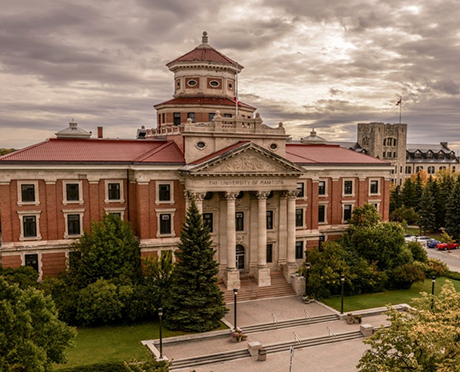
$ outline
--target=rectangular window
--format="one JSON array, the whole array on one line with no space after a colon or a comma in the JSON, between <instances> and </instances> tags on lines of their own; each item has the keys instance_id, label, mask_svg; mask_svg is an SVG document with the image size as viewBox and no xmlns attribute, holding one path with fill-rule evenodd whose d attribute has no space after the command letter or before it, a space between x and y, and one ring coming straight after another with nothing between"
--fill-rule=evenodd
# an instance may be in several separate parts
<instances>
[{"instance_id":1,"label":"rectangular window","mask_svg":"<svg viewBox=\"0 0 460 372\"><path fill-rule=\"evenodd\" d=\"M159 201L170 201L171 199L171 189L170 184L160 184L159 187Z\"/></svg>"},{"instance_id":2,"label":"rectangular window","mask_svg":"<svg viewBox=\"0 0 460 372\"><path fill-rule=\"evenodd\" d=\"M272 230L273 228L273 211L267 211L266 214L266 229L268 230Z\"/></svg>"},{"instance_id":3,"label":"rectangular window","mask_svg":"<svg viewBox=\"0 0 460 372\"><path fill-rule=\"evenodd\" d=\"M297 197L302 198L305 196L304 184L302 181L301 183L297 183Z\"/></svg>"},{"instance_id":4,"label":"rectangular window","mask_svg":"<svg viewBox=\"0 0 460 372\"><path fill-rule=\"evenodd\" d=\"M303 213L303 209L296 209L296 227L303 227L304 223Z\"/></svg>"},{"instance_id":5,"label":"rectangular window","mask_svg":"<svg viewBox=\"0 0 460 372\"><path fill-rule=\"evenodd\" d=\"M378 180L371 180L370 183L370 194L378 194L379 189L378 184Z\"/></svg>"},{"instance_id":6,"label":"rectangular window","mask_svg":"<svg viewBox=\"0 0 460 372\"><path fill-rule=\"evenodd\" d=\"M179 112L174 112L173 115L173 123L175 126L179 126L181 123L181 113Z\"/></svg>"},{"instance_id":7,"label":"rectangular window","mask_svg":"<svg viewBox=\"0 0 460 372\"><path fill-rule=\"evenodd\" d=\"M23 216L23 228L24 236L25 238L32 237L37 237L37 233L36 216Z\"/></svg>"},{"instance_id":8,"label":"rectangular window","mask_svg":"<svg viewBox=\"0 0 460 372\"><path fill-rule=\"evenodd\" d=\"M344 182L344 193L345 195L349 195L353 194L353 181L349 180L345 181Z\"/></svg>"},{"instance_id":9,"label":"rectangular window","mask_svg":"<svg viewBox=\"0 0 460 372\"><path fill-rule=\"evenodd\" d=\"M194 112L190 112L188 113L187 114L187 118L190 118L192 121L192 123L195 123L195 114Z\"/></svg>"},{"instance_id":10,"label":"rectangular window","mask_svg":"<svg viewBox=\"0 0 460 372\"><path fill-rule=\"evenodd\" d=\"M68 235L80 235L81 233L80 220L80 215L78 214L68 214L67 216L68 230Z\"/></svg>"},{"instance_id":11,"label":"rectangular window","mask_svg":"<svg viewBox=\"0 0 460 372\"><path fill-rule=\"evenodd\" d=\"M232 114L224 114L223 117L230 118L232 118Z\"/></svg>"},{"instance_id":12,"label":"rectangular window","mask_svg":"<svg viewBox=\"0 0 460 372\"><path fill-rule=\"evenodd\" d=\"M295 258L298 259L303 259L303 252L304 250L303 245L304 247L303 241L296 241L295 254Z\"/></svg>"},{"instance_id":13,"label":"rectangular window","mask_svg":"<svg viewBox=\"0 0 460 372\"><path fill-rule=\"evenodd\" d=\"M325 205L319 205L318 208L318 223L325 223Z\"/></svg>"},{"instance_id":14,"label":"rectangular window","mask_svg":"<svg viewBox=\"0 0 460 372\"><path fill-rule=\"evenodd\" d=\"M208 116L208 121L210 122L214 119L215 113L209 113Z\"/></svg>"},{"instance_id":15,"label":"rectangular window","mask_svg":"<svg viewBox=\"0 0 460 372\"><path fill-rule=\"evenodd\" d=\"M35 202L35 185L33 184L22 184L21 187L21 194L22 202Z\"/></svg>"},{"instance_id":16,"label":"rectangular window","mask_svg":"<svg viewBox=\"0 0 460 372\"><path fill-rule=\"evenodd\" d=\"M121 219L121 212L110 212L110 214L117 217Z\"/></svg>"},{"instance_id":17,"label":"rectangular window","mask_svg":"<svg viewBox=\"0 0 460 372\"><path fill-rule=\"evenodd\" d=\"M268 263L272 263L273 261L273 244L267 244L266 249L266 262Z\"/></svg>"},{"instance_id":18,"label":"rectangular window","mask_svg":"<svg viewBox=\"0 0 460 372\"><path fill-rule=\"evenodd\" d=\"M203 213L203 224L208 227L210 232L213 232L213 214L211 213Z\"/></svg>"},{"instance_id":19,"label":"rectangular window","mask_svg":"<svg viewBox=\"0 0 460 372\"><path fill-rule=\"evenodd\" d=\"M36 271L38 272L39 271L38 264L38 254L26 254L25 257L25 266L27 267L31 267Z\"/></svg>"},{"instance_id":20,"label":"rectangular window","mask_svg":"<svg viewBox=\"0 0 460 372\"><path fill-rule=\"evenodd\" d=\"M348 205L348 204L343 206L343 220L347 222L351 219L352 215L352 205Z\"/></svg>"},{"instance_id":21,"label":"rectangular window","mask_svg":"<svg viewBox=\"0 0 460 372\"><path fill-rule=\"evenodd\" d=\"M67 183L66 186L66 200L69 201L79 201L80 197L79 192L79 184L77 183Z\"/></svg>"},{"instance_id":22,"label":"rectangular window","mask_svg":"<svg viewBox=\"0 0 460 372\"><path fill-rule=\"evenodd\" d=\"M319 185L318 192L319 195L326 195L326 181L319 181Z\"/></svg>"},{"instance_id":23,"label":"rectangular window","mask_svg":"<svg viewBox=\"0 0 460 372\"><path fill-rule=\"evenodd\" d=\"M242 212L236 212L235 217L236 215L236 222L235 220L236 226L235 225L236 231L244 231L244 213Z\"/></svg>"},{"instance_id":24,"label":"rectangular window","mask_svg":"<svg viewBox=\"0 0 460 372\"><path fill-rule=\"evenodd\" d=\"M120 184L121 183L108 183L108 199L111 200L119 200L121 199Z\"/></svg>"},{"instance_id":25,"label":"rectangular window","mask_svg":"<svg viewBox=\"0 0 460 372\"><path fill-rule=\"evenodd\" d=\"M160 214L159 219L160 217L160 234L171 234L171 215L169 214Z\"/></svg>"},{"instance_id":26,"label":"rectangular window","mask_svg":"<svg viewBox=\"0 0 460 372\"><path fill-rule=\"evenodd\" d=\"M411 166L406 166L405 169L405 173L407 174L411 174L411 168L412 170Z\"/></svg>"}]
</instances>

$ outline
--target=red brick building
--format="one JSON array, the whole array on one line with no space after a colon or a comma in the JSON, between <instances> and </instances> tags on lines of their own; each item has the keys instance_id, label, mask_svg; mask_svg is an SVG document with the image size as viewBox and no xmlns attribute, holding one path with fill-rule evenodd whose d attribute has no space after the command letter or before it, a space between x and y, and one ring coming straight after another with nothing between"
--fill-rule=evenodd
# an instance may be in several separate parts
<instances>
[{"instance_id":1,"label":"red brick building","mask_svg":"<svg viewBox=\"0 0 460 372\"><path fill-rule=\"evenodd\" d=\"M34 266L42 276L54 276L65 267L69 246L85 230L90 231L92 221L99 221L105 213L114 213L130 223L141 243L142 254L157 254L177 247L181 227L189 201L194 198L206 224L210 227L222 278L230 289L240 285L240 274L254 275L260 286L270 285L270 270L283 271L287 279L303 260L305 250L320 245L322 241L335 239L345 230L353 208L368 203L375 204L383 219L388 219L391 165L387 162L334 145L329 145L314 132L299 143L291 142L282 124L272 127L264 124L253 106L235 102L237 77L243 67L217 51L207 43L207 35L203 35L203 44L167 65L174 72L175 92L173 99L157 105L158 128L138 130L137 140L105 140L101 131L94 140L74 123L53 138L0 158L0 198L2 233L0 252L2 266Z\"/></svg>"}]
</instances>

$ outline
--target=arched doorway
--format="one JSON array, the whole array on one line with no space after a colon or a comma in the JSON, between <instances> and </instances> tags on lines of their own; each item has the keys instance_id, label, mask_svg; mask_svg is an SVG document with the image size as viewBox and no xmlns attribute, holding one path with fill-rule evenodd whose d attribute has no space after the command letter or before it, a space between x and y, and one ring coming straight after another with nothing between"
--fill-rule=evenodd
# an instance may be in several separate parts
<instances>
[{"instance_id":1,"label":"arched doorway","mask_svg":"<svg viewBox=\"0 0 460 372\"><path fill-rule=\"evenodd\" d=\"M236 268L241 271L243 271L245 268L245 249L243 245L237 244L236 247Z\"/></svg>"}]
</instances>

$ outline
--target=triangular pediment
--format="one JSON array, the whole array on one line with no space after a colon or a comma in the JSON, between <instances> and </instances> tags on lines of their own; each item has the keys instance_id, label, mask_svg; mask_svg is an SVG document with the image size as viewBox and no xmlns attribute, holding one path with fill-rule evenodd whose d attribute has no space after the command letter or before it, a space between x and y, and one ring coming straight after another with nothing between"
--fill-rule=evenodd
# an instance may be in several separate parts
<instances>
[{"instance_id":1,"label":"triangular pediment","mask_svg":"<svg viewBox=\"0 0 460 372\"><path fill-rule=\"evenodd\" d=\"M303 173L302 169L290 161L263 148L253 143L247 143L237 148L219 154L214 157L210 157L204 162L191 166L187 166L182 169L190 175L214 175L218 176L235 175L274 175L297 176Z\"/></svg>"}]
</instances>

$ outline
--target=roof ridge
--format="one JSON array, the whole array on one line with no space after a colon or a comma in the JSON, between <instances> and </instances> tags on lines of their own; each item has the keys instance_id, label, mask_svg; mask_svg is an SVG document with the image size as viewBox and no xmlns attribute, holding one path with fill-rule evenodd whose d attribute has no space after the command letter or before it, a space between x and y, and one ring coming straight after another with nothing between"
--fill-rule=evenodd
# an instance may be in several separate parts
<instances>
[{"instance_id":1,"label":"roof ridge","mask_svg":"<svg viewBox=\"0 0 460 372\"><path fill-rule=\"evenodd\" d=\"M134 159L133 162L137 162L138 161L140 162L145 159L151 156L160 151L168 146L170 146L172 141L167 141L167 142L161 145L150 150Z\"/></svg>"},{"instance_id":2,"label":"roof ridge","mask_svg":"<svg viewBox=\"0 0 460 372\"><path fill-rule=\"evenodd\" d=\"M5 160L9 158L10 156L17 155L26 151L37 147L46 143L50 141L50 138L49 138L37 143L23 148L15 151L11 153L0 156L0 160Z\"/></svg>"}]
</instances>

